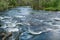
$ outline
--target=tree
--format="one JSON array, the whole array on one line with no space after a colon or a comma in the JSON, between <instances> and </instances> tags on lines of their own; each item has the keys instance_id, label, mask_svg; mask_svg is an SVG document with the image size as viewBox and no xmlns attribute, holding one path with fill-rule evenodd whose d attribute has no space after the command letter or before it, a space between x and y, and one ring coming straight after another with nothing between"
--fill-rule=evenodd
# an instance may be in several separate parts
<instances>
[{"instance_id":1,"label":"tree","mask_svg":"<svg viewBox=\"0 0 60 40\"><path fill-rule=\"evenodd\" d=\"M32 2L32 6L34 10L35 9L39 10L39 0L33 0Z\"/></svg>"}]
</instances>

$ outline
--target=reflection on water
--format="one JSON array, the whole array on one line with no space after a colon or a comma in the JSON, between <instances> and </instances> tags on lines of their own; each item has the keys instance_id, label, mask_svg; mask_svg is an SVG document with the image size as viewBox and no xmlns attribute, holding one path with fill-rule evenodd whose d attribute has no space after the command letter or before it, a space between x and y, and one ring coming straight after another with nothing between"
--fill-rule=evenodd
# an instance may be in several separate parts
<instances>
[{"instance_id":1,"label":"reflection on water","mask_svg":"<svg viewBox=\"0 0 60 40\"><path fill-rule=\"evenodd\" d=\"M60 12L44 11L41 10L37 11L39 10L34 10L28 6L23 6L25 7L20 7L14 8L10 10L4 12L0 12L0 27L4 29L5 29L6 32L9 33L7 32L12 32L12 38L9 39L11 40L60 40L60 35L59 37L60 31ZM16 37L13 36L17 35L16 36ZM17 38L18 38L19 39L17 39Z\"/></svg>"}]
</instances>

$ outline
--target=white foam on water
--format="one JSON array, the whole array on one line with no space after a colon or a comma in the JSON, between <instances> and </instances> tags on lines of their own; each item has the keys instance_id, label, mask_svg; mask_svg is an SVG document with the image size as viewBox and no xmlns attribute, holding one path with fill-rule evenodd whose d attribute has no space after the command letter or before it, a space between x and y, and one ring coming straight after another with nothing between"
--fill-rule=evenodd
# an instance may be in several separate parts
<instances>
[{"instance_id":1,"label":"white foam on water","mask_svg":"<svg viewBox=\"0 0 60 40\"><path fill-rule=\"evenodd\" d=\"M12 28L16 26L16 22L18 21L12 22L7 21L6 23L5 21L6 27L12 27Z\"/></svg>"},{"instance_id":2,"label":"white foam on water","mask_svg":"<svg viewBox=\"0 0 60 40\"><path fill-rule=\"evenodd\" d=\"M40 22L43 22L45 20L40 20Z\"/></svg>"},{"instance_id":3,"label":"white foam on water","mask_svg":"<svg viewBox=\"0 0 60 40\"><path fill-rule=\"evenodd\" d=\"M60 18L56 17L57 18L51 18L54 20L59 20L60 22Z\"/></svg>"},{"instance_id":4,"label":"white foam on water","mask_svg":"<svg viewBox=\"0 0 60 40\"><path fill-rule=\"evenodd\" d=\"M8 24L12 22L7 21L7 22L4 23L8 23Z\"/></svg>"},{"instance_id":5,"label":"white foam on water","mask_svg":"<svg viewBox=\"0 0 60 40\"><path fill-rule=\"evenodd\" d=\"M16 23L16 25L31 25L28 23L22 22L24 23Z\"/></svg>"},{"instance_id":6,"label":"white foam on water","mask_svg":"<svg viewBox=\"0 0 60 40\"><path fill-rule=\"evenodd\" d=\"M33 34L41 34L43 32L34 32L29 30L30 33Z\"/></svg>"},{"instance_id":7,"label":"white foam on water","mask_svg":"<svg viewBox=\"0 0 60 40\"><path fill-rule=\"evenodd\" d=\"M7 31L10 32L16 32L20 30L17 28L7 28Z\"/></svg>"},{"instance_id":8,"label":"white foam on water","mask_svg":"<svg viewBox=\"0 0 60 40\"><path fill-rule=\"evenodd\" d=\"M23 25L23 23L16 23L16 25Z\"/></svg>"},{"instance_id":9,"label":"white foam on water","mask_svg":"<svg viewBox=\"0 0 60 40\"><path fill-rule=\"evenodd\" d=\"M3 17L6 18L10 18L12 17L6 16Z\"/></svg>"},{"instance_id":10,"label":"white foam on water","mask_svg":"<svg viewBox=\"0 0 60 40\"><path fill-rule=\"evenodd\" d=\"M6 28L7 27L5 23L2 27L2 28Z\"/></svg>"},{"instance_id":11,"label":"white foam on water","mask_svg":"<svg viewBox=\"0 0 60 40\"><path fill-rule=\"evenodd\" d=\"M5 18L0 16L0 20L4 19Z\"/></svg>"},{"instance_id":12,"label":"white foam on water","mask_svg":"<svg viewBox=\"0 0 60 40\"><path fill-rule=\"evenodd\" d=\"M60 11L56 12L59 13L60 13Z\"/></svg>"},{"instance_id":13,"label":"white foam on water","mask_svg":"<svg viewBox=\"0 0 60 40\"><path fill-rule=\"evenodd\" d=\"M56 26L56 29L60 29L60 25L53 25L51 26L55 28Z\"/></svg>"},{"instance_id":14,"label":"white foam on water","mask_svg":"<svg viewBox=\"0 0 60 40\"><path fill-rule=\"evenodd\" d=\"M48 25L52 25L52 22L43 22Z\"/></svg>"},{"instance_id":15,"label":"white foam on water","mask_svg":"<svg viewBox=\"0 0 60 40\"><path fill-rule=\"evenodd\" d=\"M42 31L36 32L32 31L34 30L28 29L28 31L32 34L41 34L41 33L53 30L54 29L47 28L47 29Z\"/></svg>"},{"instance_id":16,"label":"white foam on water","mask_svg":"<svg viewBox=\"0 0 60 40\"><path fill-rule=\"evenodd\" d=\"M17 25L15 24L11 24L13 23L9 24L8 23L8 27L15 27Z\"/></svg>"},{"instance_id":17,"label":"white foam on water","mask_svg":"<svg viewBox=\"0 0 60 40\"><path fill-rule=\"evenodd\" d=\"M28 23L23 23L26 25L31 25Z\"/></svg>"},{"instance_id":18,"label":"white foam on water","mask_svg":"<svg viewBox=\"0 0 60 40\"><path fill-rule=\"evenodd\" d=\"M60 25L52 25L55 26L60 27Z\"/></svg>"},{"instance_id":19,"label":"white foam on water","mask_svg":"<svg viewBox=\"0 0 60 40\"><path fill-rule=\"evenodd\" d=\"M14 17L21 18L26 17L24 16L16 16Z\"/></svg>"}]
</instances>

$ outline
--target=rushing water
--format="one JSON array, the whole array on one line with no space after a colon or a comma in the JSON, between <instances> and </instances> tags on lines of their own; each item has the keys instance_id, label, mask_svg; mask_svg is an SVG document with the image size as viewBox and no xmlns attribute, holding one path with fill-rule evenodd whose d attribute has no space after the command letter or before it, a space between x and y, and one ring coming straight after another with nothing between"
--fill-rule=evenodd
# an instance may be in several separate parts
<instances>
[{"instance_id":1,"label":"rushing water","mask_svg":"<svg viewBox=\"0 0 60 40\"><path fill-rule=\"evenodd\" d=\"M2 12L0 12L0 21L1 27L0 28L6 29L5 30L8 34L8 32L12 32L12 37L8 39L11 40L16 40L14 39L18 38L18 40L60 40L60 12L44 11L38 10L40 11L36 10L34 10L30 7L28 6L24 6L22 7L12 8L12 9Z\"/></svg>"}]
</instances>

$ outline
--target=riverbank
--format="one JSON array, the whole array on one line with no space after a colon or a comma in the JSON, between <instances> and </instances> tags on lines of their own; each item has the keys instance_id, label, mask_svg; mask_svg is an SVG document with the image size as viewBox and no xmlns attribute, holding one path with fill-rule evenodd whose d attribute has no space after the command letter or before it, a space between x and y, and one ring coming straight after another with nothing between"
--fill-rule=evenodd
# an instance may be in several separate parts
<instances>
[{"instance_id":1,"label":"riverbank","mask_svg":"<svg viewBox=\"0 0 60 40\"><path fill-rule=\"evenodd\" d=\"M0 11L2 11L12 8L19 6L30 6L35 10L42 10L55 11L60 11L60 0L37 0L39 1L35 0L0 0Z\"/></svg>"}]
</instances>

